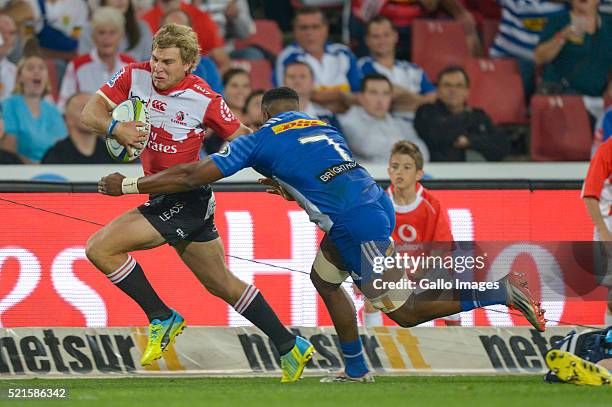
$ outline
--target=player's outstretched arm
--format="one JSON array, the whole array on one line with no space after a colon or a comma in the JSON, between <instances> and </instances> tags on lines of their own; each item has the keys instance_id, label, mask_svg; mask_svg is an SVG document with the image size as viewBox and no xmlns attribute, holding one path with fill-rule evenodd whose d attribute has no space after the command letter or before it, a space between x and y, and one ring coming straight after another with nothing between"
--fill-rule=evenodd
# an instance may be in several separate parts
<instances>
[{"instance_id":1,"label":"player's outstretched arm","mask_svg":"<svg viewBox=\"0 0 612 407\"><path fill-rule=\"evenodd\" d=\"M99 192L107 195L118 196L125 194L163 194L180 192L192 190L202 185L208 184L223 178L223 174L212 160L208 158L203 161L185 164L176 165L161 172L153 175L137 178L127 178L121 174L117 173L112 174L101 179L98 186Z\"/></svg>"}]
</instances>

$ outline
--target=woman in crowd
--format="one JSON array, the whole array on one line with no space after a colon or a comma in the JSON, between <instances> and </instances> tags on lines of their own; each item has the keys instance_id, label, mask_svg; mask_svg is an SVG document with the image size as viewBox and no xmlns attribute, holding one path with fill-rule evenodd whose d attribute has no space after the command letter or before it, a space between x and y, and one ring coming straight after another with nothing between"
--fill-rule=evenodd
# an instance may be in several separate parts
<instances>
[{"instance_id":1,"label":"woman in crowd","mask_svg":"<svg viewBox=\"0 0 612 407\"><path fill-rule=\"evenodd\" d=\"M1 142L1 148L7 151L19 154L24 162L28 163L39 162L47 150L58 140L67 136L67 130L61 114L55 106L43 98L50 92L50 83L46 62L39 55L30 55L21 59L17 67L16 82L14 94L2 102L2 106L5 125L5 135Z\"/></svg>"},{"instance_id":2,"label":"woman in crowd","mask_svg":"<svg viewBox=\"0 0 612 407\"><path fill-rule=\"evenodd\" d=\"M224 99L234 114L244 123L245 119L243 112L247 98L251 92L251 83L249 73L242 69L236 68L232 68L223 75L224 95Z\"/></svg>"},{"instance_id":3,"label":"woman in crowd","mask_svg":"<svg viewBox=\"0 0 612 407\"><path fill-rule=\"evenodd\" d=\"M118 9L124 14L125 18L124 36L119 47L119 52L128 54L137 61L149 60L152 46L152 34L148 24L144 21L137 18L134 5L132 0L101 0L100 6L110 6ZM91 34L92 27L89 25L84 28L79 40L79 54L86 54L90 52L94 46Z\"/></svg>"},{"instance_id":4,"label":"woman in crowd","mask_svg":"<svg viewBox=\"0 0 612 407\"><path fill-rule=\"evenodd\" d=\"M262 89L256 89L250 93L245 102L243 109L243 113L245 121L244 124L250 128L255 131L260 128L263 124L263 115L261 109L261 103L263 95L266 92Z\"/></svg>"}]
</instances>

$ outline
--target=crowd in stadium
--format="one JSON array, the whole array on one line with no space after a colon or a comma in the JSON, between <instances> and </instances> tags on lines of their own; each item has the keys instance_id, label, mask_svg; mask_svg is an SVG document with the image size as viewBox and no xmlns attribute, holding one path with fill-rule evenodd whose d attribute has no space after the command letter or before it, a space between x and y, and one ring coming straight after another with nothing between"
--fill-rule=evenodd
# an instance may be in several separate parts
<instances>
[{"instance_id":1,"label":"crowd in stadium","mask_svg":"<svg viewBox=\"0 0 612 407\"><path fill-rule=\"evenodd\" d=\"M228 105L244 124L254 129L262 124L260 105L263 90L284 84L298 91L302 111L340 128L359 162L386 163L391 145L403 139L419 145L426 161L587 160L598 145L612 134L612 89L612 0L351 0L195 0L191 3L173 0L1 0L0 5L0 95L2 110L0 133L0 164L112 163L100 135L93 134L78 119L88 97L130 62L149 60L153 35L162 24L173 23L191 26L197 35L203 57L193 73L205 79L212 89L223 94ZM202 156L218 150L224 142L209 129L202 151Z\"/></svg>"}]
</instances>

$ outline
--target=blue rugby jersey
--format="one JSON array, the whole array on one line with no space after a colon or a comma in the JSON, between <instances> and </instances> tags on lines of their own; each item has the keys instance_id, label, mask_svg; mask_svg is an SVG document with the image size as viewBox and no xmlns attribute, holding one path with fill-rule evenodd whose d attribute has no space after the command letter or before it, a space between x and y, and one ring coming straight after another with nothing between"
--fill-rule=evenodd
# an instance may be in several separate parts
<instances>
[{"instance_id":1,"label":"blue rugby jersey","mask_svg":"<svg viewBox=\"0 0 612 407\"><path fill-rule=\"evenodd\" d=\"M344 138L336 128L300 112L286 112L269 119L261 129L252 134L240 137L231 142L225 150L212 155L211 158L226 178L245 167L252 167L263 175L276 180L291 193L301 207L305 209L311 220L326 232L330 230L336 216L344 213L353 208L370 203L378 199L384 192L376 183L369 173L355 162Z\"/></svg>"},{"instance_id":2,"label":"blue rugby jersey","mask_svg":"<svg viewBox=\"0 0 612 407\"><path fill-rule=\"evenodd\" d=\"M310 66L314 75L315 86L317 90L336 90L350 92L359 92L361 85L361 73L357 65L357 60L355 56L347 46L337 43L326 43L324 47L324 54L321 60L314 57L297 44L291 44L284 48L277 58L272 79L275 86L281 86L284 81L285 68L290 63L296 61L304 62Z\"/></svg>"}]
</instances>

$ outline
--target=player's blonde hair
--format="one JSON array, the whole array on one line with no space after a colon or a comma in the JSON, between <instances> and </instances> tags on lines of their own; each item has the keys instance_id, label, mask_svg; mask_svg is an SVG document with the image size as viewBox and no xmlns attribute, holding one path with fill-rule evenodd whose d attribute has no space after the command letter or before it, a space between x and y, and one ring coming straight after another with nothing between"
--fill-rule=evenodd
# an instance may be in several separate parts
<instances>
[{"instance_id":1,"label":"player's blonde hair","mask_svg":"<svg viewBox=\"0 0 612 407\"><path fill-rule=\"evenodd\" d=\"M200 49L197 37L194 31L189 27L172 23L162 26L154 35L152 47L153 51L157 48L162 49L175 47L179 49L182 61L191 65L190 72L194 70L199 63L200 53Z\"/></svg>"},{"instance_id":2,"label":"player's blonde hair","mask_svg":"<svg viewBox=\"0 0 612 407\"><path fill-rule=\"evenodd\" d=\"M392 146L391 153L390 157L396 154L403 154L408 155L415 161L416 169L418 170L422 170L424 166L424 161L422 153L417 145L411 142L406 140L401 141L397 142Z\"/></svg>"}]
</instances>

